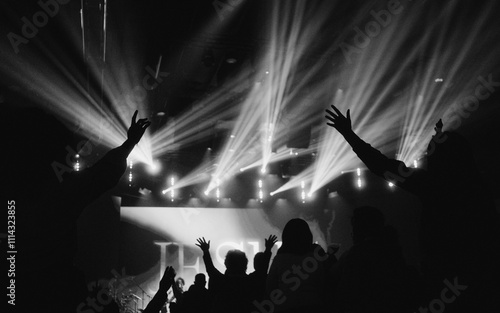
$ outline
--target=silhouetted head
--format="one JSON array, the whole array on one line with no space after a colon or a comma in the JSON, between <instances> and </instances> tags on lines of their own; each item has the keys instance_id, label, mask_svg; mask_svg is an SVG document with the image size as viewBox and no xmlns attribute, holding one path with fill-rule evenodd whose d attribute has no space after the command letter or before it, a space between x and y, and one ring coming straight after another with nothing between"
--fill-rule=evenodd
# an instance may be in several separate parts
<instances>
[{"instance_id":1,"label":"silhouetted head","mask_svg":"<svg viewBox=\"0 0 500 313\"><path fill-rule=\"evenodd\" d=\"M195 275L194 284L195 285L203 287L206 285L206 278L205 274L201 273L199 273Z\"/></svg>"},{"instance_id":2,"label":"silhouetted head","mask_svg":"<svg viewBox=\"0 0 500 313\"><path fill-rule=\"evenodd\" d=\"M246 255L243 251L239 250L229 250L226 255L224 264L225 264L227 270L226 271L227 274L235 276L240 276L245 274L247 269L248 261Z\"/></svg>"},{"instance_id":3,"label":"silhouetted head","mask_svg":"<svg viewBox=\"0 0 500 313\"><path fill-rule=\"evenodd\" d=\"M355 209L351 218L352 232L354 244L360 243L365 239L369 237L377 237L381 236L384 228L385 222L384 216L380 210L374 207L368 206L363 206Z\"/></svg>"},{"instance_id":4,"label":"silhouetted head","mask_svg":"<svg viewBox=\"0 0 500 313\"><path fill-rule=\"evenodd\" d=\"M282 253L286 253L303 254L307 252L311 249L312 245L313 237L311 232L309 226L305 220L299 218L295 218L290 220L285 226L282 233L282 245L278 252Z\"/></svg>"},{"instance_id":5,"label":"silhouetted head","mask_svg":"<svg viewBox=\"0 0 500 313\"><path fill-rule=\"evenodd\" d=\"M184 288L185 284L185 282L183 278L179 277L176 281L176 284L178 288L182 290Z\"/></svg>"},{"instance_id":6,"label":"silhouetted head","mask_svg":"<svg viewBox=\"0 0 500 313\"><path fill-rule=\"evenodd\" d=\"M259 252L255 254L254 259L254 268L257 272L257 270L262 271L266 271L267 273L267 267L268 263L266 260L265 255L263 252Z\"/></svg>"}]
</instances>

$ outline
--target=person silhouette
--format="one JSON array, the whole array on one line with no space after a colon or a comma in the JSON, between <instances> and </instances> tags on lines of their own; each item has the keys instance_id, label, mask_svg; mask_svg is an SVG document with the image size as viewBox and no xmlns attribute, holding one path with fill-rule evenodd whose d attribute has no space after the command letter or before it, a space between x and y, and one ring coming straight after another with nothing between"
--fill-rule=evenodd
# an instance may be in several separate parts
<instances>
[{"instance_id":1,"label":"person silhouette","mask_svg":"<svg viewBox=\"0 0 500 313\"><path fill-rule=\"evenodd\" d=\"M58 312L68 312L88 309L90 304L102 310L102 306L88 302L89 295L84 273L73 264L78 245L77 234L77 222L80 215L86 207L117 184L127 165L126 159L151 123L146 119L137 119L138 110L134 113L127 134L127 138L122 145L111 150L92 166L78 172L65 173L60 181L52 166L56 160L63 162L68 159L66 147L71 144L74 136L64 124L50 114L38 108L29 108L15 111L9 122L17 127L23 123L27 123L16 137L12 136L7 140L12 141L12 151L18 156L12 160L8 175L13 178L9 188L9 194L14 195L18 202L24 209L19 211L17 217L19 225L18 244L24 248L18 255L17 264L21 270L17 274L18 286L17 290L18 308L22 311L40 311L40 304L46 302L48 296L39 290L41 284L45 290L58 290L57 304L51 311ZM37 154L38 158L33 158L33 151ZM25 164L30 155L32 160Z\"/></svg>"},{"instance_id":2,"label":"person silhouette","mask_svg":"<svg viewBox=\"0 0 500 313\"><path fill-rule=\"evenodd\" d=\"M266 290L268 295L279 294L283 296L272 305L275 312L323 312L324 308L325 277L327 272L329 256L319 245L313 243L313 237L308 224L304 219L296 218L288 221L283 230L282 235L282 245L279 249L270 267L266 283Z\"/></svg>"},{"instance_id":3,"label":"person silhouette","mask_svg":"<svg viewBox=\"0 0 500 313\"><path fill-rule=\"evenodd\" d=\"M178 297L177 300L178 308L179 312L188 313L194 313L209 312L211 301L208 290L206 287L206 275L203 273L197 273L195 277L193 285L190 286L188 290Z\"/></svg>"},{"instance_id":4,"label":"person silhouette","mask_svg":"<svg viewBox=\"0 0 500 313\"><path fill-rule=\"evenodd\" d=\"M169 309L171 313L180 312L179 306L179 302L181 302L183 297L184 291L185 281L182 277L178 277L175 281L175 282L170 292L169 291L169 296L167 300Z\"/></svg>"},{"instance_id":5,"label":"person silhouette","mask_svg":"<svg viewBox=\"0 0 500 313\"><path fill-rule=\"evenodd\" d=\"M428 295L430 301L445 287L443 281L453 284L462 291L456 302L461 304L448 305L446 309L458 307L462 310L479 311L479 305L485 308L498 307L498 297L492 295L499 292L496 282L500 277L498 266L500 249L499 238L500 221L492 198L482 180L471 149L464 138L456 132L442 131L443 123L439 120L435 128L436 133L428 144L426 159L426 168L409 168L403 162L387 157L357 136L352 129L350 114L350 110L344 115L332 104L330 109L326 109L327 125L334 128L340 133L371 172L418 196L422 204L422 211L420 219L420 243L422 255L421 270L429 286Z\"/></svg>"},{"instance_id":6,"label":"person silhouette","mask_svg":"<svg viewBox=\"0 0 500 313\"><path fill-rule=\"evenodd\" d=\"M210 241L207 242L204 237L197 239L197 245L203 252L203 258L209 279L209 290L212 301L211 312L219 312L223 313L238 312L251 312L251 303L253 294L252 289L252 284L246 272L248 263L248 259L243 251L235 249L227 251L224 262L226 269L223 275L214 265L210 253Z\"/></svg>"},{"instance_id":7,"label":"person silhouette","mask_svg":"<svg viewBox=\"0 0 500 313\"><path fill-rule=\"evenodd\" d=\"M146 307L142 312L145 313L158 313L164 306L167 300L168 296L168 290L175 284L174 281L176 274L175 270L171 266L167 266L161 279L159 284L159 288L151 300Z\"/></svg>"},{"instance_id":8,"label":"person silhouette","mask_svg":"<svg viewBox=\"0 0 500 313\"><path fill-rule=\"evenodd\" d=\"M255 301L262 301L266 296L266 283L270 260L272 255L271 251L277 241L277 236L271 234L265 241L265 251L256 253L254 257L254 271L248 275L250 279L252 285L253 297Z\"/></svg>"},{"instance_id":9,"label":"person silhouette","mask_svg":"<svg viewBox=\"0 0 500 313\"><path fill-rule=\"evenodd\" d=\"M363 206L355 209L351 219L353 246L343 254L329 272L329 282L328 286L330 295L328 305L331 310L337 312L392 312L396 313L413 312L415 308L416 297L414 293L416 280L409 268L406 264L398 241L397 232L391 225L385 225L385 217L379 209L369 206Z\"/></svg>"}]
</instances>

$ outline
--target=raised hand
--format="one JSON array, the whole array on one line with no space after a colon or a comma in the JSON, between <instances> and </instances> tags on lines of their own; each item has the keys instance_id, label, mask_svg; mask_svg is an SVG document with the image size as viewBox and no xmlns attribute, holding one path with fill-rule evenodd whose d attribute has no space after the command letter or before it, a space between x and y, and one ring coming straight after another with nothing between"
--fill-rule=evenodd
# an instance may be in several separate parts
<instances>
[{"instance_id":1,"label":"raised hand","mask_svg":"<svg viewBox=\"0 0 500 313\"><path fill-rule=\"evenodd\" d=\"M195 245L201 248L200 249L204 252L208 252L210 248L210 241L207 242L203 236L202 238L198 238L197 241L198 243Z\"/></svg>"},{"instance_id":2,"label":"raised hand","mask_svg":"<svg viewBox=\"0 0 500 313\"><path fill-rule=\"evenodd\" d=\"M435 125L434 129L436 132L436 134L438 134L442 132L443 124L442 120L440 118L439 120Z\"/></svg>"},{"instance_id":3,"label":"raised hand","mask_svg":"<svg viewBox=\"0 0 500 313\"><path fill-rule=\"evenodd\" d=\"M325 118L331 122L327 122L327 125L333 127L339 132L342 134L346 134L348 132L352 130L350 115L350 110L348 109L345 117L334 105L330 105L333 110L326 109L325 111L330 115L326 115Z\"/></svg>"},{"instance_id":4,"label":"raised hand","mask_svg":"<svg viewBox=\"0 0 500 313\"><path fill-rule=\"evenodd\" d=\"M176 274L175 270L171 266L167 266L167 267L161 280L160 281L159 285L160 289L168 290L172 285L174 281Z\"/></svg>"},{"instance_id":5,"label":"raised hand","mask_svg":"<svg viewBox=\"0 0 500 313\"><path fill-rule=\"evenodd\" d=\"M151 124L152 123L146 119L148 118L139 119L137 122L136 120L138 112L137 109L134 113L132 118L131 125L128 130L127 135L129 140L135 144L139 142L143 135L145 131Z\"/></svg>"},{"instance_id":6,"label":"raised hand","mask_svg":"<svg viewBox=\"0 0 500 313\"><path fill-rule=\"evenodd\" d=\"M270 235L268 239L265 239L265 247L266 251L270 251L275 244L276 244L277 240L277 236L274 235Z\"/></svg>"}]
</instances>

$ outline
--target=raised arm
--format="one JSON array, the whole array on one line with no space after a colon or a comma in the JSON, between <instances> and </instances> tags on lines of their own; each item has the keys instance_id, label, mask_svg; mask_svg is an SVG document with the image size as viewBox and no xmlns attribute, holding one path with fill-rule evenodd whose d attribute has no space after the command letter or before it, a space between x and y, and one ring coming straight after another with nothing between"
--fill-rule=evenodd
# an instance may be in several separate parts
<instances>
[{"instance_id":1,"label":"raised arm","mask_svg":"<svg viewBox=\"0 0 500 313\"><path fill-rule=\"evenodd\" d=\"M271 251L274 245L276 244L277 240L277 236L273 235L268 236L270 237L264 239L265 241L265 249L261 258L258 259L259 264L254 264L255 268L255 272L260 276L267 276L267 272L269 267L269 263L271 258L272 253Z\"/></svg>"},{"instance_id":2,"label":"raised arm","mask_svg":"<svg viewBox=\"0 0 500 313\"><path fill-rule=\"evenodd\" d=\"M402 162L395 159L390 159L361 139L352 129L350 114L350 110L347 110L345 117L334 105L331 105L332 110L326 109L327 115L324 117L328 120L327 125L334 128L342 135L352 148L353 150L363 162L372 172L388 181L395 183L403 187L405 186L409 177L414 173L415 169L409 168Z\"/></svg>"},{"instance_id":3,"label":"raised arm","mask_svg":"<svg viewBox=\"0 0 500 313\"><path fill-rule=\"evenodd\" d=\"M266 239L265 240L265 249L264 253L271 253L271 250L276 243L277 241L277 236L275 235L271 235Z\"/></svg>"},{"instance_id":4,"label":"raised arm","mask_svg":"<svg viewBox=\"0 0 500 313\"><path fill-rule=\"evenodd\" d=\"M165 270L164 274L159 284L159 288L155 295L152 299L148 304L143 313L158 313L166 302L168 296L167 292L174 283L174 279L176 274L175 270L169 265Z\"/></svg>"},{"instance_id":5,"label":"raised arm","mask_svg":"<svg viewBox=\"0 0 500 313\"><path fill-rule=\"evenodd\" d=\"M134 111L131 123L127 133L127 138L122 145L111 150L107 153L91 167L80 172L74 173L68 177L63 177L59 195L64 195L65 199L74 204L74 199L79 199L78 205L73 205L74 209L72 214L78 216L85 207L90 203L117 184L125 171L127 166L127 158L135 146L141 139L145 131L151 123L145 118L137 120L138 111Z\"/></svg>"},{"instance_id":6,"label":"raised arm","mask_svg":"<svg viewBox=\"0 0 500 313\"><path fill-rule=\"evenodd\" d=\"M214 265L211 257L209 249L210 249L210 241L207 242L205 238L203 237L197 239L197 243L196 246L198 246L203 252L203 258L208 276L213 278L217 275L223 275Z\"/></svg>"}]
</instances>

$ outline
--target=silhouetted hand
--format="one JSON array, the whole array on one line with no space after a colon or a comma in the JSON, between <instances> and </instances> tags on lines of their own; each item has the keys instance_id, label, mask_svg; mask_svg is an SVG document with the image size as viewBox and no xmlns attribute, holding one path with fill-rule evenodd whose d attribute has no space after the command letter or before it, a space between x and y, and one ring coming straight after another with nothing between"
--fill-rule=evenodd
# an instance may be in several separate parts
<instances>
[{"instance_id":1,"label":"silhouetted hand","mask_svg":"<svg viewBox=\"0 0 500 313\"><path fill-rule=\"evenodd\" d=\"M277 240L277 236L273 235L270 235L268 239L265 239L265 249L266 251L270 251L275 244L276 244Z\"/></svg>"},{"instance_id":2,"label":"silhouetted hand","mask_svg":"<svg viewBox=\"0 0 500 313\"><path fill-rule=\"evenodd\" d=\"M204 252L208 252L210 247L210 241L207 242L204 237L197 239L198 244L195 245L201 248L200 249Z\"/></svg>"},{"instance_id":3,"label":"silhouetted hand","mask_svg":"<svg viewBox=\"0 0 500 313\"><path fill-rule=\"evenodd\" d=\"M129 140L135 144L139 142L143 135L145 131L151 124L151 122L147 120L147 118L136 120L138 112L137 110L136 110L133 115L130 128L128 130L127 135Z\"/></svg>"},{"instance_id":4,"label":"silhouetted hand","mask_svg":"<svg viewBox=\"0 0 500 313\"><path fill-rule=\"evenodd\" d=\"M327 122L327 125L335 128L339 133L344 134L345 134L352 130L350 115L350 110L348 109L345 117L334 105L330 105L333 110L333 111L328 109L324 110L330 115L326 115L325 118L329 120L331 122Z\"/></svg>"},{"instance_id":5,"label":"silhouetted hand","mask_svg":"<svg viewBox=\"0 0 500 313\"><path fill-rule=\"evenodd\" d=\"M435 128L433 129L437 132L435 133L438 134L442 132L443 124L441 119L439 119L439 121L435 124Z\"/></svg>"},{"instance_id":6,"label":"silhouetted hand","mask_svg":"<svg viewBox=\"0 0 500 313\"><path fill-rule=\"evenodd\" d=\"M172 285L174 283L174 279L176 275L176 273L172 266L167 266L167 267L161 280L160 281L159 285L160 289L168 290Z\"/></svg>"}]
</instances>

